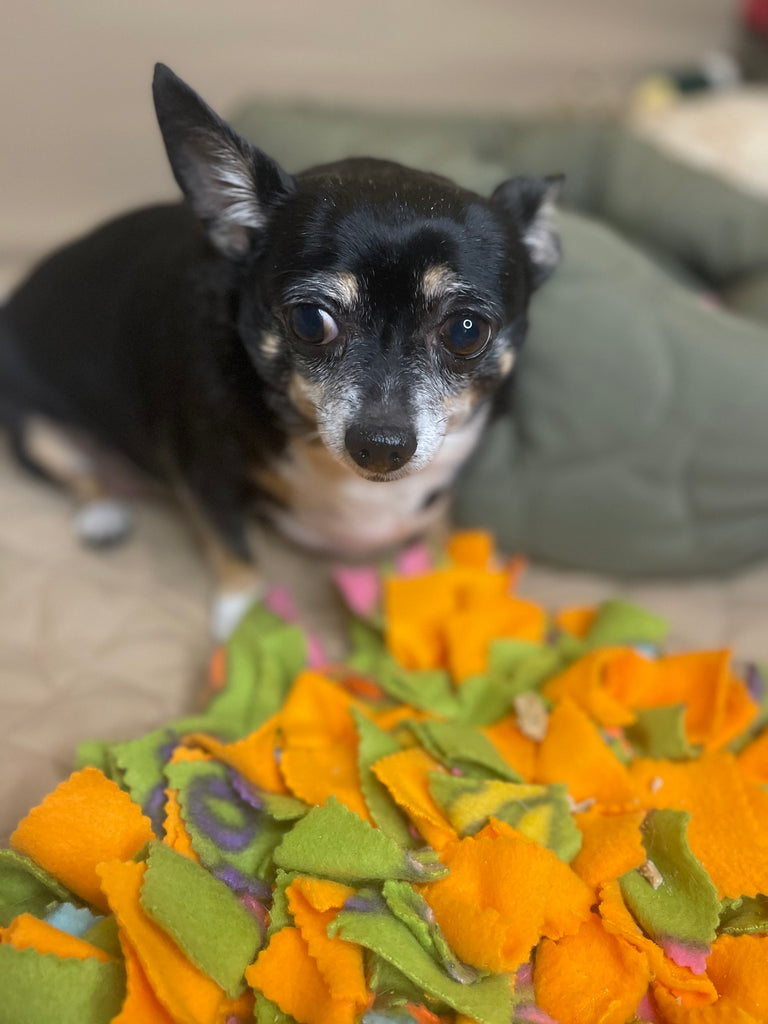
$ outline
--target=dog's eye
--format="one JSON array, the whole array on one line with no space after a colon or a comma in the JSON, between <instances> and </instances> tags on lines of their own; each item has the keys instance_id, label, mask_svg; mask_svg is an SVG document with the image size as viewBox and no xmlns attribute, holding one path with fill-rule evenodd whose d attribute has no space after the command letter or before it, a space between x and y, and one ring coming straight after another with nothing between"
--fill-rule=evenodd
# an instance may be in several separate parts
<instances>
[{"instance_id":1,"label":"dog's eye","mask_svg":"<svg viewBox=\"0 0 768 1024\"><path fill-rule=\"evenodd\" d=\"M465 357L470 357L478 354L485 346L490 338L491 330L490 324L482 318L474 314L463 313L445 320L439 331L439 337L444 346L453 354Z\"/></svg>"},{"instance_id":2,"label":"dog's eye","mask_svg":"<svg viewBox=\"0 0 768 1024\"><path fill-rule=\"evenodd\" d=\"M336 339L339 334L339 328L331 316L324 310L319 307L308 305L294 306L290 313L290 321L293 330L302 341L314 344L326 344Z\"/></svg>"}]
</instances>

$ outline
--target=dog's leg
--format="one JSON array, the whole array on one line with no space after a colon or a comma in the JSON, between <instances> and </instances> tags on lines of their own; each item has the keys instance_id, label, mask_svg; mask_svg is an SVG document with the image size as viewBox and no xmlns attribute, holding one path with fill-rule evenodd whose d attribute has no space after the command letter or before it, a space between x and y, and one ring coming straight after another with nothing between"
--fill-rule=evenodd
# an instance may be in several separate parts
<instances>
[{"instance_id":1,"label":"dog's leg","mask_svg":"<svg viewBox=\"0 0 768 1024\"><path fill-rule=\"evenodd\" d=\"M244 527L238 515L226 516L220 507L213 508L197 499L185 485L178 488L182 501L201 542L206 558L215 578L217 589L211 606L210 621L212 635L219 641L227 640L247 611L264 595L265 586L261 575L250 557L244 533Z\"/></svg>"},{"instance_id":2,"label":"dog's leg","mask_svg":"<svg viewBox=\"0 0 768 1024\"><path fill-rule=\"evenodd\" d=\"M79 539L90 546L101 547L120 543L130 531L132 522L128 506L110 494L98 476L91 458L62 427L42 416L32 414L23 422L17 441L22 456L47 477L71 493L79 505L74 518L74 527Z\"/></svg>"},{"instance_id":3,"label":"dog's leg","mask_svg":"<svg viewBox=\"0 0 768 1024\"><path fill-rule=\"evenodd\" d=\"M265 588L261 575L252 563L242 561L222 544L215 535L211 534L205 541L206 554L217 581L217 592L212 603L210 620L212 633L217 640L225 640L231 635L244 615L264 594Z\"/></svg>"}]
</instances>

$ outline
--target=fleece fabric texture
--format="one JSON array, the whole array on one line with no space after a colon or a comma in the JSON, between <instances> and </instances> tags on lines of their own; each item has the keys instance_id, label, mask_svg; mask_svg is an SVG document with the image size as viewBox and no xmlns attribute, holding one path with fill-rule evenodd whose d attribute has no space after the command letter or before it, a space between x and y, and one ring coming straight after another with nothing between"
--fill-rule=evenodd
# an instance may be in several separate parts
<instances>
[{"instance_id":1,"label":"fleece fabric texture","mask_svg":"<svg viewBox=\"0 0 768 1024\"><path fill-rule=\"evenodd\" d=\"M608 223L570 212L559 217L565 259L551 280L533 300L528 344L519 361L511 410L492 425L471 466L460 482L455 510L458 524L493 529L501 546L559 565L629 575L688 574L730 571L768 555L768 402L768 331L763 324L718 307L712 288L760 319L754 284L768 268L768 203L727 182L677 161L617 125L602 121L522 123L496 119L410 117L250 103L233 119L237 127L292 171L355 153L386 157L446 174L484 194L510 175L567 172L563 203Z\"/></svg>"},{"instance_id":2,"label":"fleece fabric texture","mask_svg":"<svg viewBox=\"0 0 768 1024\"><path fill-rule=\"evenodd\" d=\"M308 638L260 608L252 610L211 664L208 708L127 743L85 743L77 770L22 819L0 864L0 1024L407 1024L540 1024L765 1022L768 1003L768 858L768 673L732 661L729 650L665 654L663 620L625 603L570 607L555 614L516 597L520 560L496 561L487 535L454 534L439 562L411 575L376 574L363 613L360 588L346 575L340 596L359 611L350 625L352 649L345 662L303 669ZM410 551L406 563L424 565L426 552Z\"/></svg>"}]
</instances>

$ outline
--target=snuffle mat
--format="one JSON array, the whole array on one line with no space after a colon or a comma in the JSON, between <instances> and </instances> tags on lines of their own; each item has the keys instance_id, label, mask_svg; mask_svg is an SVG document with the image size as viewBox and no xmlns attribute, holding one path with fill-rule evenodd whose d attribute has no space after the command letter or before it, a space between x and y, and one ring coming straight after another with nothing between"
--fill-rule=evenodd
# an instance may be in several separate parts
<instances>
[{"instance_id":1,"label":"snuffle mat","mask_svg":"<svg viewBox=\"0 0 768 1024\"><path fill-rule=\"evenodd\" d=\"M554 1024L762 1022L768 1020L768 694L765 676L753 665L735 669L727 651L664 655L664 622L619 601L551 616L513 593L520 564L498 561L483 534L459 534L436 566L418 548L405 553L395 571L344 570L337 579L351 609L351 654L343 665L323 665L318 645L285 619L290 603L283 593L271 598L283 615L254 610L213 661L207 710L128 743L82 745L79 768L20 823L0 860L0 1024L292 1024Z\"/></svg>"}]
</instances>

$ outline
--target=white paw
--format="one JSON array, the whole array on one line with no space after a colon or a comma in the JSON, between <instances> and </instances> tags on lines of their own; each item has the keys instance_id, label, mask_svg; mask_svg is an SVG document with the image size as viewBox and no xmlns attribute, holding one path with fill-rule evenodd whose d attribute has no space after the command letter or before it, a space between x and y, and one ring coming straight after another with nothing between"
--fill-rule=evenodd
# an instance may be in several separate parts
<instances>
[{"instance_id":1,"label":"white paw","mask_svg":"<svg viewBox=\"0 0 768 1024\"><path fill-rule=\"evenodd\" d=\"M87 502L79 508L74 518L75 530L80 540L91 546L98 547L115 544L124 539L131 530L132 520L129 508L123 503L114 499L105 498Z\"/></svg>"},{"instance_id":2,"label":"white paw","mask_svg":"<svg viewBox=\"0 0 768 1024\"><path fill-rule=\"evenodd\" d=\"M248 610L263 597L264 589L260 584L241 591L220 591L215 597L212 603L210 619L211 633L216 640L223 642L230 637Z\"/></svg>"}]
</instances>

